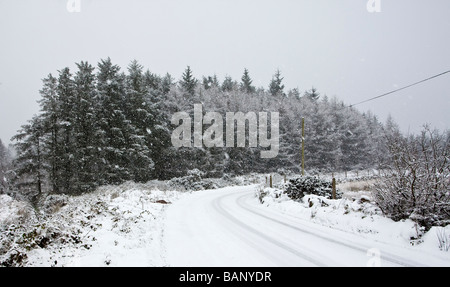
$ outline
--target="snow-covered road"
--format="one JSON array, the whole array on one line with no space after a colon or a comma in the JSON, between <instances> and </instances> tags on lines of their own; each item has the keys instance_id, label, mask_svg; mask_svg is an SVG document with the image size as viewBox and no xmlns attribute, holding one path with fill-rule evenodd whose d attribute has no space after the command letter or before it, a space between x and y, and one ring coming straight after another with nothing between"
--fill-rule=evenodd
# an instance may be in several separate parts
<instances>
[{"instance_id":1,"label":"snow-covered road","mask_svg":"<svg viewBox=\"0 0 450 287\"><path fill-rule=\"evenodd\" d=\"M337 230L292 217L261 205L255 195L255 186L246 186L196 192L176 202L168 208L163 241L165 242L165 257L169 266L358 266L403 266L448 265L448 261L443 260L413 249L369 240L358 235Z\"/></svg>"}]
</instances>

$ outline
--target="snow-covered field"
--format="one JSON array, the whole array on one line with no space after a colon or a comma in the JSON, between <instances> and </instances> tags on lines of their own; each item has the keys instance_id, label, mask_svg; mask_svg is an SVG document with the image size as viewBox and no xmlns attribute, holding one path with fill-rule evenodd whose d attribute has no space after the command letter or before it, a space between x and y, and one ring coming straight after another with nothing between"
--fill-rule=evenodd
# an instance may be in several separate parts
<instances>
[{"instance_id":1,"label":"snow-covered field","mask_svg":"<svg viewBox=\"0 0 450 287\"><path fill-rule=\"evenodd\" d=\"M412 221L396 222L386 218L370 201L370 192L345 187L343 199L331 200L311 195L305 197L302 202L294 202L275 189L265 188L260 185L235 186L212 190L189 192L174 191L161 186L128 183L120 186L103 187L92 193L76 197L50 196L42 204L43 212L37 212L29 206L6 195L0 195L0 261L5 265L42 266L412 266L450 266L450 251L445 251L450 245L450 226L443 228L434 227L425 234Z\"/></svg>"}]
</instances>

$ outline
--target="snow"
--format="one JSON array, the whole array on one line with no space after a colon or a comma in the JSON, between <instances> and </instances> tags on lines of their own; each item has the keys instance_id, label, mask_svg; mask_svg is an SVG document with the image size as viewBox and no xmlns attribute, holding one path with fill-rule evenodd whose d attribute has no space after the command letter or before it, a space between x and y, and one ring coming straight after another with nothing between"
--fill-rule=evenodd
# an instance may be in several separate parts
<instances>
[{"instance_id":1,"label":"snow","mask_svg":"<svg viewBox=\"0 0 450 287\"><path fill-rule=\"evenodd\" d=\"M161 243L165 210L169 204L157 203L162 201L169 202L176 199L180 193L175 191L165 191L140 187L133 184L102 188L93 193L77 197L63 197L66 203L55 212L41 219L39 226L34 223L28 225L24 234L32 230L37 230L37 235L32 240L38 243L41 238L50 238L51 242L44 248L34 247L28 252L20 240L23 230L18 230L15 238L2 238L2 245L10 248L9 252L0 259L4 259L15 249L27 254L26 266L162 266L166 264L161 256ZM2 194L0 218L2 230L8 231L8 226L13 222L18 225L17 219L7 220L9 214L17 213L24 206L19 206L8 196ZM56 234L54 241L51 234Z\"/></svg>"},{"instance_id":2,"label":"snow","mask_svg":"<svg viewBox=\"0 0 450 287\"><path fill-rule=\"evenodd\" d=\"M350 204L309 195L305 200L314 202L315 209L309 208L309 204L295 202L284 197L268 196L264 197L264 204L260 204L257 195L260 186L249 186L245 187L229 187L212 191L201 191L174 203L171 209L167 209L167 218L165 236L167 261L170 266L367 266L374 262L368 254L380 254L379 262L381 266L450 266L450 253L438 250L436 242L425 245L411 246L409 239L416 234L415 224L410 221L396 223L379 215L369 206L363 207L358 203ZM375 213L361 218L361 208L366 208L368 213ZM327 207L323 209L319 201L326 201Z\"/></svg>"},{"instance_id":3,"label":"snow","mask_svg":"<svg viewBox=\"0 0 450 287\"><path fill-rule=\"evenodd\" d=\"M347 192L341 200L332 200L313 195L307 195L299 202L292 201L278 189L265 188L259 185L242 186L243 182L254 181L242 178L234 180L240 186L228 186L220 189L183 192L174 190L165 182L156 182L145 184L126 183L119 186L105 186L92 193L76 197L50 195L42 204L43 213L37 218L32 206L6 195L0 195L0 263L18 254L25 256L19 265L30 266L372 266L450 266L450 237L450 227L434 227L425 234L412 220L395 222L383 216L367 194L355 197ZM266 196L259 196L262 190Z\"/></svg>"},{"instance_id":4,"label":"snow","mask_svg":"<svg viewBox=\"0 0 450 287\"><path fill-rule=\"evenodd\" d=\"M408 243L410 239L419 237L421 233L417 232L415 223L410 220L399 222L395 222L381 215L381 212L373 204L345 198L338 200L331 200L315 195L308 195L303 198L302 202L296 202L291 200L284 195L276 199L273 193L265 197L263 205L268 208L274 209L284 214L315 223L331 228L343 231L357 234L363 237L392 243L403 244ZM360 197L367 199L367 196Z\"/></svg>"},{"instance_id":5,"label":"snow","mask_svg":"<svg viewBox=\"0 0 450 287\"><path fill-rule=\"evenodd\" d=\"M27 205L23 202L15 200L9 196L5 194L0 194L0 228L4 229L3 228L13 223L22 221L22 217L26 217L29 210Z\"/></svg>"}]
</instances>

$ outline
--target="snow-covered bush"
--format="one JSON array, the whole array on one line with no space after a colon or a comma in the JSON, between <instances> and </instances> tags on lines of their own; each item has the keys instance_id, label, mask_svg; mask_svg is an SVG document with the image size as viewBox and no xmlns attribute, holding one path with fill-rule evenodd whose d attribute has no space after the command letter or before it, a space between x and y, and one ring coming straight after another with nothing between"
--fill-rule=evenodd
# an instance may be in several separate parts
<instances>
[{"instance_id":1,"label":"snow-covered bush","mask_svg":"<svg viewBox=\"0 0 450 287\"><path fill-rule=\"evenodd\" d=\"M290 179L288 183L285 186L285 192L291 199L296 200L303 198L305 195L312 194L328 198L332 198L332 182L330 181L323 180L315 176L302 176ZM342 193L336 190L336 198L341 198Z\"/></svg>"},{"instance_id":2,"label":"snow-covered bush","mask_svg":"<svg viewBox=\"0 0 450 287\"><path fill-rule=\"evenodd\" d=\"M45 197L42 201L41 206L40 208L47 213L53 213L57 211L62 207L66 205L68 201L68 195L50 194Z\"/></svg>"},{"instance_id":3,"label":"snow-covered bush","mask_svg":"<svg viewBox=\"0 0 450 287\"><path fill-rule=\"evenodd\" d=\"M79 234L75 228L69 227L64 231L61 230L63 223L54 221L54 219L46 217L41 219L43 223L36 222L17 225L12 224L2 230L2 234L0 236L0 266L24 266L28 257L27 253L35 249L44 249L50 246L68 246L81 245L82 241Z\"/></svg>"},{"instance_id":4,"label":"snow-covered bush","mask_svg":"<svg viewBox=\"0 0 450 287\"><path fill-rule=\"evenodd\" d=\"M197 169L192 169L194 170L189 171L187 175L183 177L175 178L168 181L168 185L172 187L177 189L181 189L186 191L197 190L214 189L218 187L213 180L207 179L203 179L205 173Z\"/></svg>"},{"instance_id":5,"label":"snow-covered bush","mask_svg":"<svg viewBox=\"0 0 450 287\"><path fill-rule=\"evenodd\" d=\"M428 230L434 225L445 226L450 224L450 132L442 134L437 131L432 131L426 126L420 135L406 138L394 133L387 135L387 143L390 154L389 173L383 177L376 183L374 197L377 204L386 215L396 221L409 218L423 226Z\"/></svg>"}]
</instances>

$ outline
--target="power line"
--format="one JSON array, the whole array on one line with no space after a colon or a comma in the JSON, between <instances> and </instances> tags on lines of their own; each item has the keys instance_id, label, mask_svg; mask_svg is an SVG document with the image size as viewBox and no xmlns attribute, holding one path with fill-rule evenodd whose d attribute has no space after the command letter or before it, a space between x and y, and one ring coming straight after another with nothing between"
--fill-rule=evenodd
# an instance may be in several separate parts
<instances>
[{"instance_id":1,"label":"power line","mask_svg":"<svg viewBox=\"0 0 450 287\"><path fill-rule=\"evenodd\" d=\"M445 74L450 73L450 70L444 72L425 79L414 83L403 87L386 93L369 99L353 104L349 106L350 108L360 104L368 102L394 93L408 88L422 83L441 76Z\"/></svg>"}]
</instances>

